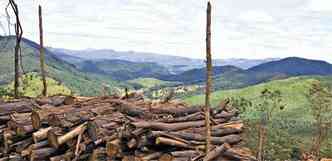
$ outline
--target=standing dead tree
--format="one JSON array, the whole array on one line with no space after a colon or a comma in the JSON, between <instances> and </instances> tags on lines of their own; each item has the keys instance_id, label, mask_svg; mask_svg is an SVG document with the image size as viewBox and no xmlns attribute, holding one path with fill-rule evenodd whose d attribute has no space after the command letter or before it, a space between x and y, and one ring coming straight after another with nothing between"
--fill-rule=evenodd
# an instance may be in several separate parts
<instances>
[{"instance_id":1,"label":"standing dead tree","mask_svg":"<svg viewBox=\"0 0 332 161\"><path fill-rule=\"evenodd\" d=\"M45 53L43 37L43 29L42 12L42 7L39 5L38 11L39 15L39 23L40 39L40 64L42 79L43 85L43 89L42 94L43 96L47 96L47 84L46 79L45 62Z\"/></svg>"},{"instance_id":2,"label":"standing dead tree","mask_svg":"<svg viewBox=\"0 0 332 161\"><path fill-rule=\"evenodd\" d=\"M16 39L15 54L14 58L15 68L15 73L14 90L14 97L17 98L19 97L19 90L18 92L19 84L19 60L20 44L22 39L23 31L22 27L20 22L19 13L18 7L14 0L9 0L9 4L10 4L15 15L16 21L15 27Z\"/></svg>"},{"instance_id":3,"label":"standing dead tree","mask_svg":"<svg viewBox=\"0 0 332 161\"><path fill-rule=\"evenodd\" d=\"M211 4L209 0L207 7L207 17L206 36L206 54L207 74L206 89L205 108L205 115L206 135L206 153L207 155L210 149L211 134L210 123L210 95L212 88L212 67L211 48Z\"/></svg>"}]
</instances>

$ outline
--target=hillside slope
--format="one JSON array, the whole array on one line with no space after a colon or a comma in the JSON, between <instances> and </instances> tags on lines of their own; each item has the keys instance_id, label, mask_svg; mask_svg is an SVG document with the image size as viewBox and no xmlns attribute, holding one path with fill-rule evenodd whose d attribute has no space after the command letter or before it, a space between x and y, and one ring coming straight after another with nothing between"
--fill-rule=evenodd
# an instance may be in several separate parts
<instances>
[{"instance_id":1,"label":"hillside slope","mask_svg":"<svg viewBox=\"0 0 332 161\"><path fill-rule=\"evenodd\" d=\"M279 113L285 116L291 116L296 118L297 116L302 119L307 119L311 120L310 115L310 111L309 102L307 96L309 89L312 83L316 81L320 81L327 85L331 86L332 82L332 77L324 76L303 76L301 77L294 77L283 80L277 80L248 87L239 89L227 90L221 90L215 91L212 95L212 103L214 106L218 105L219 101L223 99L234 97L239 98L241 97L258 103L262 100L259 97L260 93L265 89L280 90L282 94L284 102L287 106L286 110ZM185 98L185 101L191 104L204 104L204 95L195 95L197 96L192 96Z\"/></svg>"},{"instance_id":2,"label":"hillside slope","mask_svg":"<svg viewBox=\"0 0 332 161\"><path fill-rule=\"evenodd\" d=\"M108 75L112 77L113 79L118 80L128 80L135 79L141 77L155 77L162 74L168 75L170 74L167 68L166 68L155 63L137 63L128 61L120 60L86 60L79 63L75 63L76 66L79 70L84 72L97 74Z\"/></svg>"},{"instance_id":3,"label":"hillside slope","mask_svg":"<svg viewBox=\"0 0 332 161\"><path fill-rule=\"evenodd\" d=\"M74 66L56 57L48 50L46 50L46 67L48 74L48 76L58 81L71 89L75 94L84 95L94 95L99 94L101 88L101 84L107 84L111 86L119 86L122 85L105 76L92 75L88 75L78 71ZM7 84L13 80L14 74L14 56L13 51L15 43L14 37L0 37L0 84ZM23 39L22 45L22 62L23 68L25 73L34 72L39 72L39 57L38 44L35 43L27 39Z\"/></svg>"}]
</instances>

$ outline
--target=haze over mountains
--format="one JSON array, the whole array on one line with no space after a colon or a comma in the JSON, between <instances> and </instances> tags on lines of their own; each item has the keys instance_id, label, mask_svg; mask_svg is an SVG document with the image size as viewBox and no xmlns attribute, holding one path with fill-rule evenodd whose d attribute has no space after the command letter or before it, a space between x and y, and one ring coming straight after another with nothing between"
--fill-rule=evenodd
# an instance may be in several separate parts
<instances>
[{"instance_id":1,"label":"haze over mountains","mask_svg":"<svg viewBox=\"0 0 332 161\"><path fill-rule=\"evenodd\" d=\"M154 53L150 53L130 51L117 51L109 49L99 50L92 49L82 50L70 50L64 49L50 48L51 51L57 56L65 60L72 61L76 61L80 59L82 60L80 61L89 60L91 61L103 59L110 60L122 60L141 63L155 63L165 67L169 68L171 73L176 74L192 69L204 67L205 63L203 59L196 59L184 57L176 56L165 55ZM224 60L217 59L213 60L215 66L233 65L241 68L246 69L257 65L275 60L279 60L279 58L259 59L241 59L233 58L231 59L222 59Z\"/></svg>"},{"instance_id":2,"label":"haze over mountains","mask_svg":"<svg viewBox=\"0 0 332 161\"><path fill-rule=\"evenodd\" d=\"M118 52L111 50L92 50L76 51L61 49L51 49L46 51L46 60L49 76L57 80L82 95L93 95L100 90L102 83L114 87L126 86L130 88L133 84L131 80L142 78L151 78L162 81L175 82L188 85L193 84L200 85L204 85L206 71L204 67L204 60L187 58L174 56L161 55L149 53L123 52ZM306 75L332 75L332 66L329 62L306 59L295 57L281 59L270 59L254 60L240 59L216 60L214 68L214 85L215 89L231 89L245 87L273 80ZM14 46L15 41L13 37L0 37L0 58L1 62L0 79L1 84L9 83L13 77L13 54L11 50ZM26 72L39 72L39 61L38 44L24 38L22 52L23 58L23 65Z\"/></svg>"}]
</instances>

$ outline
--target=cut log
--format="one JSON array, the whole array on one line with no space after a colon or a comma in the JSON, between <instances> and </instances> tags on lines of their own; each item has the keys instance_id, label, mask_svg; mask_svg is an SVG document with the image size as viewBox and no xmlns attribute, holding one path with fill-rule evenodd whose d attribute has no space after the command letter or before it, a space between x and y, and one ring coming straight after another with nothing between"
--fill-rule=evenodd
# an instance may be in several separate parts
<instances>
[{"instance_id":1,"label":"cut log","mask_svg":"<svg viewBox=\"0 0 332 161\"><path fill-rule=\"evenodd\" d=\"M18 126L16 130L17 134L18 135L22 136L30 134L31 136L31 134L34 130L35 129L31 126L33 125L24 125L22 126Z\"/></svg>"},{"instance_id":2,"label":"cut log","mask_svg":"<svg viewBox=\"0 0 332 161\"><path fill-rule=\"evenodd\" d=\"M183 108L175 107L163 107L151 108L150 112L152 112L154 114L167 114L172 115L176 117L184 116L199 112L203 112L202 107L198 106L193 106L191 107L181 107ZM167 105L162 105L165 106Z\"/></svg>"},{"instance_id":3,"label":"cut log","mask_svg":"<svg viewBox=\"0 0 332 161\"><path fill-rule=\"evenodd\" d=\"M206 155L203 160L204 161L212 161L219 156L223 154L226 150L230 148L230 145L226 143L227 144L224 144L215 148L212 150L207 154Z\"/></svg>"},{"instance_id":4,"label":"cut log","mask_svg":"<svg viewBox=\"0 0 332 161\"><path fill-rule=\"evenodd\" d=\"M174 131L181 130L189 128L201 127L205 125L205 123L202 119L202 121L192 121L188 122L172 123L165 123L157 122L149 121L151 122L145 121L141 121L132 123L132 125L133 125L138 128L148 128L154 130L170 131ZM221 119L219 119L215 122L222 123L226 121L227 120Z\"/></svg>"},{"instance_id":5,"label":"cut log","mask_svg":"<svg viewBox=\"0 0 332 161\"><path fill-rule=\"evenodd\" d=\"M32 137L34 142L35 143L36 143L42 140L47 139L48 130L49 132L52 128L53 127L49 127L47 128L41 129L38 131L33 133Z\"/></svg>"},{"instance_id":6,"label":"cut log","mask_svg":"<svg viewBox=\"0 0 332 161\"><path fill-rule=\"evenodd\" d=\"M157 160L160 161L173 161L174 159L174 157L172 155L168 154L164 154Z\"/></svg>"},{"instance_id":7,"label":"cut log","mask_svg":"<svg viewBox=\"0 0 332 161\"><path fill-rule=\"evenodd\" d=\"M95 149L92 154L89 160L90 161L101 161L106 160L107 156L106 149L104 148L97 148L99 149Z\"/></svg>"},{"instance_id":8,"label":"cut log","mask_svg":"<svg viewBox=\"0 0 332 161\"><path fill-rule=\"evenodd\" d=\"M117 139L112 141L111 141L106 144L106 150L107 156L111 158L120 157L122 155L121 140Z\"/></svg>"},{"instance_id":9,"label":"cut log","mask_svg":"<svg viewBox=\"0 0 332 161\"><path fill-rule=\"evenodd\" d=\"M162 154L161 152L155 152L150 154L149 154L141 158L141 160L146 161L155 160L159 158Z\"/></svg>"},{"instance_id":10,"label":"cut log","mask_svg":"<svg viewBox=\"0 0 332 161\"><path fill-rule=\"evenodd\" d=\"M127 145L129 149L133 149L133 148L137 147L138 143L136 139L135 138L131 138L133 139L130 139L130 141L128 141Z\"/></svg>"},{"instance_id":11,"label":"cut log","mask_svg":"<svg viewBox=\"0 0 332 161\"><path fill-rule=\"evenodd\" d=\"M176 140L174 140L169 138L163 137L157 137L156 140L156 144L159 145L167 145L181 148L194 149L196 148L194 147L189 145L183 142Z\"/></svg>"},{"instance_id":12,"label":"cut log","mask_svg":"<svg viewBox=\"0 0 332 161\"><path fill-rule=\"evenodd\" d=\"M16 149L14 150L18 153L20 153L30 145L31 145L33 141L32 140L31 138L27 138L27 139L14 143L15 144L10 145L10 149Z\"/></svg>"},{"instance_id":13,"label":"cut log","mask_svg":"<svg viewBox=\"0 0 332 161\"><path fill-rule=\"evenodd\" d=\"M183 132L169 132L157 131L153 131L151 132L154 137L164 136L173 135L173 136L187 140L191 140L203 142L205 141L205 136L203 135L193 133ZM214 144L218 145L226 143L233 144L237 143L241 141L241 136L239 135L226 135L228 136L220 137L211 137L211 143Z\"/></svg>"},{"instance_id":14,"label":"cut log","mask_svg":"<svg viewBox=\"0 0 332 161\"><path fill-rule=\"evenodd\" d=\"M72 161L73 156L74 158L74 153L70 151L69 151L64 154L55 156L50 158L50 161Z\"/></svg>"},{"instance_id":15,"label":"cut log","mask_svg":"<svg viewBox=\"0 0 332 161\"><path fill-rule=\"evenodd\" d=\"M177 158L193 158L195 156L201 155L201 152L193 150L188 150L184 151L177 151L171 152L171 155Z\"/></svg>"},{"instance_id":16,"label":"cut log","mask_svg":"<svg viewBox=\"0 0 332 161\"><path fill-rule=\"evenodd\" d=\"M11 114L15 112L16 113L24 113L31 112L33 108L37 107L36 106L35 103L34 103L30 100L22 100L18 102L12 102L8 103L0 104L0 114L3 115L7 115Z\"/></svg>"},{"instance_id":17,"label":"cut log","mask_svg":"<svg viewBox=\"0 0 332 161\"><path fill-rule=\"evenodd\" d=\"M37 99L36 102L37 103L41 106L48 104L48 105L57 106L66 105L70 105L75 103L75 98L72 96L54 96L50 97L45 97Z\"/></svg>"},{"instance_id":18,"label":"cut log","mask_svg":"<svg viewBox=\"0 0 332 161\"><path fill-rule=\"evenodd\" d=\"M43 160L45 160L52 155L56 153L57 149L53 148L41 148L43 149L32 150L31 154L30 155L30 161Z\"/></svg>"},{"instance_id":19,"label":"cut log","mask_svg":"<svg viewBox=\"0 0 332 161\"><path fill-rule=\"evenodd\" d=\"M86 127L86 123L83 124L75 128L69 132L64 135L59 137L55 134L53 130L49 130L48 133L48 141L51 146L55 148L59 148L59 146L60 146L66 142L81 134L85 131Z\"/></svg>"},{"instance_id":20,"label":"cut log","mask_svg":"<svg viewBox=\"0 0 332 161\"><path fill-rule=\"evenodd\" d=\"M242 149L238 149L232 148L227 150L222 154L225 156L233 159L248 161L256 161L258 160L249 153L249 152Z\"/></svg>"},{"instance_id":21,"label":"cut log","mask_svg":"<svg viewBox=\"0 0 332 161\"><path fill-rule=\"evenodd\" d=\"M27 148L25 149L21 152L21 156L24 157L29 156L32 152L32 150L40 149L45 147L48 146L48 142L47 140L45 141L39 142L31 145Z\"/></svg>"}]
</instances>

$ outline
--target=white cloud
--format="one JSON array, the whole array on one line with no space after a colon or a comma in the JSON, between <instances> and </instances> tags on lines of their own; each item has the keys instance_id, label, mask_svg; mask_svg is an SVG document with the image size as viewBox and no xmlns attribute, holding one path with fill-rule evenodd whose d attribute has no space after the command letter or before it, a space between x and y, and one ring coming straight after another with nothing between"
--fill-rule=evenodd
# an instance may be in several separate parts
<instances>
[{"instance_id":1,"label":"white cloud","mask_svg":"<svg viewBox=\"0 0 332 161\"><path fill-rule=\"evenodd\" d=\"M257 11L251 10L253 11L249 11L241 14L239 17L241 20L253 22L267 22L269 23L274 21L274 18L267 13L263 11Z\"/></svg>"},{"instance_id":2,"label":"white cloud","mask_svg":"<svg viewBox=\"0 0 332 161\"><path fill-rule=\"evenodd\" d=\"M205 49L205 36L206 0L95 0L82 0L78 1L72 0L51 0L43 4L45 27L45 43L49 46L74 49L95 48L109 48L117 50L131 50L153 52L199 58L204 58ZM330 0L252 0L248 1L240 0L214 0L213 5L213 52L215 58L228 58L232 57L255 58L297 56L312 58L318 58L332 61L332 49L330 43L332 39L332 15L325 13L332 7ZM22 21L26 37L38 41L37 0L17 0L21 9ZM3 6L0 2L0 16L3 11ZM1 23L6 21L0 18Z\"/></svg>"},{"instance_id":3,"label":"white cloud","mask_svg":"<svg viewBox=\"0 0 332 161\"><path fill-rule=\"evenodd\" d=\"M332 1L330 0L310 0L307 7L312 10L315 11L332 11Z\"/></svg>"}]
</instances>

